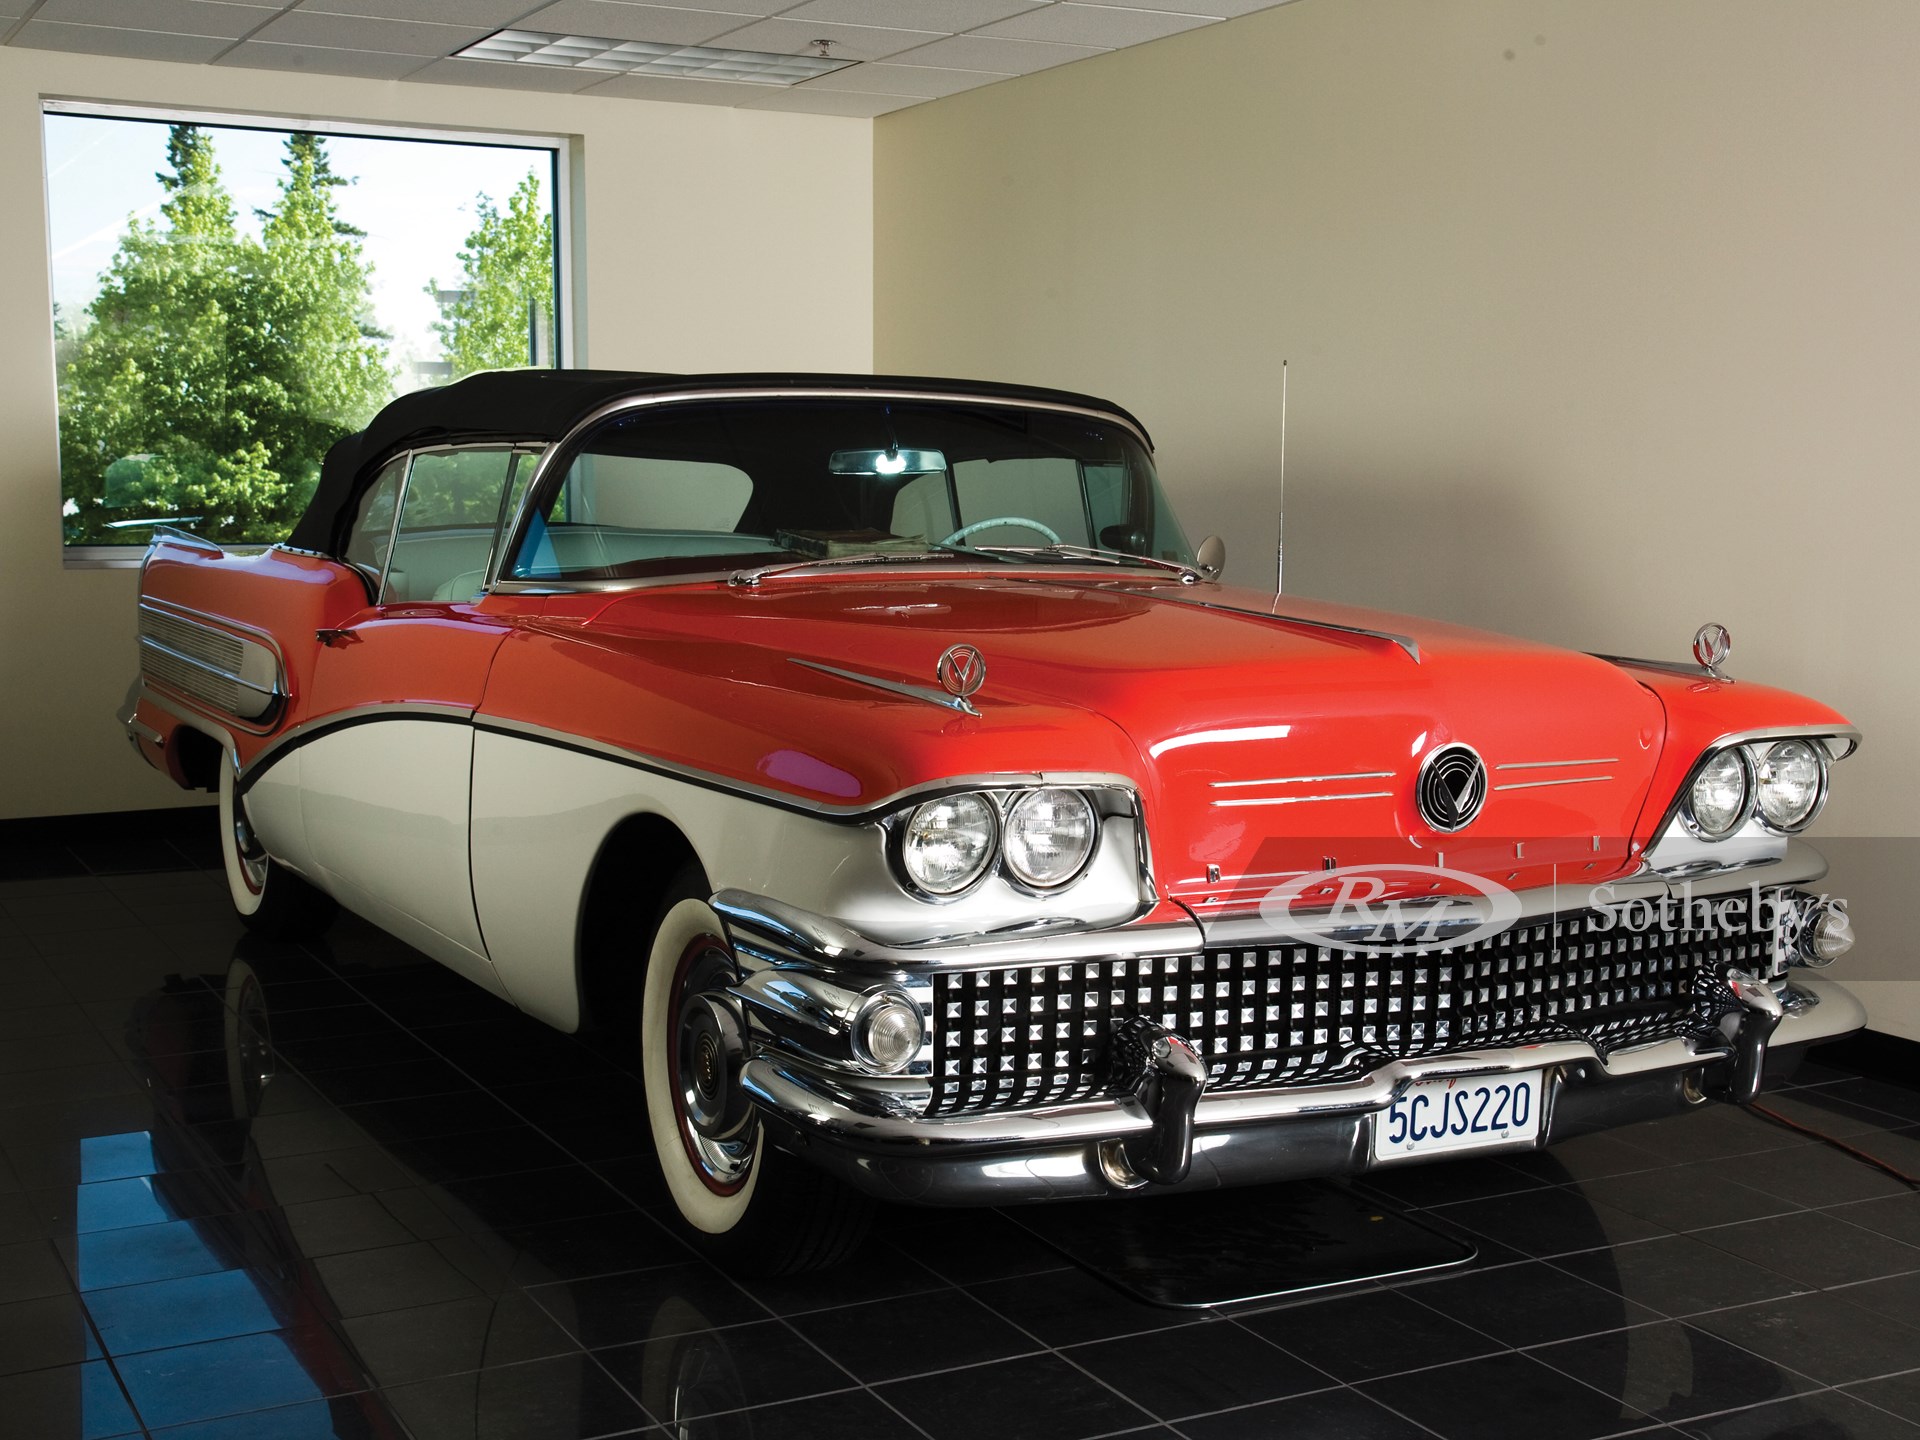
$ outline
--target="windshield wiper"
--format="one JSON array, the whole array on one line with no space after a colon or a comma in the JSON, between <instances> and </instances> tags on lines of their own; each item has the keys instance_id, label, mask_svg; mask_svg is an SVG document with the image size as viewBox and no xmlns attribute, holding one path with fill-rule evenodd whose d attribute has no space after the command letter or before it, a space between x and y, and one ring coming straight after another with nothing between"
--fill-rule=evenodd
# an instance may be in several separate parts
<instances>
[{"instance_id":1,"label":"windshield wiper","mask_svg":"<svg viewBox=\"0 0 1920 1440\"><path fill-rule=\"evenodd\" d=\"M1071 544L1065 542L1034 547L1008 546L950 547L956 551L967 551L996 557L1053 557L1111 565L1117 567L1147 567L1173 572L1186 584L1197 583L1205 578L1198 568L1190 564L1131 553Z\"/></svg>"},{"instance_id":2,"label":"windshield wiper","mask_svg":"<svg viewBox=\"0 0 1920 1440\"><path fill-rule=\"evenodd\" d=\"M726 583L733 587L753 587L768 577L808 571L847 567L945 559L958 551L959 546L948 549L873 551L847 555L819 557L778 563L737 571L729 575Z\"/></svg>"}]
</instances>

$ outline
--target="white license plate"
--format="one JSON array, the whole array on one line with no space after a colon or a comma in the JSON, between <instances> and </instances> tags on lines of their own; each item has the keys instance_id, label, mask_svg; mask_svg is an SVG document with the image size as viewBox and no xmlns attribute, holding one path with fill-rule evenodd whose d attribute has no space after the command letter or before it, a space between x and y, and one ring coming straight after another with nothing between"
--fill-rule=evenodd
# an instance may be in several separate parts
<instances>
[{"instance_id":1,"label":"white license plate","mask_svg":"<svg viewBox=\"0 0 1920 1440\"><path fill-rule=\"evenodd\" d=\"M1503 1075L1435 1079L1414 1083L1384 1111L1373 1115L1373 1154L1378 1161L1534 1141L1539 1134L1544 1089L1540 1070Z\"/></svg>"}]
</instances>

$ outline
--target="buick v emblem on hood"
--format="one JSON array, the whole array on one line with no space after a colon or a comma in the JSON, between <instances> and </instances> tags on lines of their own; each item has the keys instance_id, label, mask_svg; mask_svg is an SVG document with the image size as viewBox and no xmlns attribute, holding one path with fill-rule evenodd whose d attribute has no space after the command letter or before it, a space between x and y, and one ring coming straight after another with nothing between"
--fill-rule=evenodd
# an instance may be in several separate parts
<instances>
[{"instance_id":1,"label":"buick v emblem on hood","mask_svg":"<svg viewBox=\"0 0 1920 1440\"><path fill-rule=\"evenodd\" d=\"M948 693L960 699L969 699L982 687L986 676L986 662L977 648L968 644L955 644L942 653L936 665L937 678Z\"/></svg>"}]
</instances>

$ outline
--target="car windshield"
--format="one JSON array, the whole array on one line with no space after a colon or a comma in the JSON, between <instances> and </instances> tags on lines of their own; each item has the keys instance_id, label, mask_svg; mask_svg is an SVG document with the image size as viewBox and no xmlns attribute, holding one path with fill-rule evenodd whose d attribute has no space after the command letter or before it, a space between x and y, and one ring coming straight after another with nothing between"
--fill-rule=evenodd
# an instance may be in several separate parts
<instances>
[{"instance_id":1,"label":"car windshield","mask_svg":"<svg viewBox=\"0 0 1920 1440\"><path fill-rule=\"evenodd\" d=\"M1014 405L854 398L845 400L744 400L650 407L612 418L588 434L540 483L503 578L536 583L621 580L795 564L945 557L976 551L1010 563L1086 563L1070 547L1190 565L1190 546L1164 500L1148 452L1126 425L1095 415Z\"/></svg>"}]
</instances>

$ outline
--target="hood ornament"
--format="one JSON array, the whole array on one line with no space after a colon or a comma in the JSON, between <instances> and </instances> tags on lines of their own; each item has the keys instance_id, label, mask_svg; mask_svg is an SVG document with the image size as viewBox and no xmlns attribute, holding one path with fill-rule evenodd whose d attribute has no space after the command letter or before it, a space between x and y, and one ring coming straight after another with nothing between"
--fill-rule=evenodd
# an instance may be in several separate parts
<instances>
[{"instance_id":1,"label":"hood ornament","mask_svg":"<svg viewBox=\"0 0 1920 1440\"><path fill-rule=\"evenodd\" d=\"M1710 677L1717 680L1725 678L1718 669L1730 656L1731 644L1730 635L1725 625L1712 622L1701 626L1694 637L1692 650L1695 660Z\"/></svg>"},{"instance_id":2,"label":"hood ornament","mask_svg":"<svg viewBox=\"0 0 1920 1440\"><path fill-rule=\"evenodd\" d=\"M987 669L985 660L977 648L969 644L955 644L941 654L936 666L936 675L946 692L962 701L969 700L984 684Z\"/></svg>"}]
</instances>

